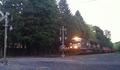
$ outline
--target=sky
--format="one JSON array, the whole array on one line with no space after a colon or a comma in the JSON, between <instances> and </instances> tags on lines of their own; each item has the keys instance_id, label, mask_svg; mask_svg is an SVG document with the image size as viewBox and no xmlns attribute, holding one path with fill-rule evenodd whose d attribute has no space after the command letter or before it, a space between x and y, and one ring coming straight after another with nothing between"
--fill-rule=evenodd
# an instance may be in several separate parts
<instances>
[{"instance_id":1,"label":"sky","mask_svg":"<svg viewBox=\"0 0 120 70\"><path fill-rule=\"evenodd\" d=\"M111 31L111 40L113 43L116 42L120 41L120 30L119 32L120 28L120 0L67 0L67 2L69 5L69 7L73 15L74 15L77 10L79 10L79 11L87 24L92 24L94 27L95 25L99 27L104 31L104 30L108 30Z\"/></svg>"}]
</instances>

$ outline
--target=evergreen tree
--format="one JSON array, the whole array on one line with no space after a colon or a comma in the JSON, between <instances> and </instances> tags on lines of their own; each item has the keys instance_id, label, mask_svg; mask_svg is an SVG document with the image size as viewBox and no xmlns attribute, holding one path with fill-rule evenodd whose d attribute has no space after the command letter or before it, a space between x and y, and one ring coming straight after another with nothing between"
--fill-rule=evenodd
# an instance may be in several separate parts
<instances>
[{"instance_id":1,"label":"evergreen tree","mask_svg":"<svg viewBox=\"0 0 120 70\"><path fill-rule=\"evenodd\" d=\"M89 28L86 24L82 16L78 10L77 10L75 14L75 16L79 19L77 24L78 24L79 27L81 31L81 37L87 39L89 39L89 35L88 32L89 34L89 29L87 28Z\"/></svg>"},{"instance_id":2,"label":"evergreen tree","mask_svg":"<svg viewBox=\"0 0 120 70\"><path fill-rule=\"evenodd\" d=\"M55 0L44 0L46 1L40 0L16 0L18 1L14 0L11 0L7 2L2 6L4 7L4 11L7 11L14 14L11 15L13 16L13 20L10 24L16 27L16 30L11 32L9 35L9 40L10 42L8 43L17 43L17 42L22 44L27 45L28 50L31 55L32 51L33 47L38 49L37 52L38 55L39 48L50 48L48 47L53 46L54 38L55 30L53 29L53 25L55 22L56 21L55 16L55 12L56 4Z\"/></svg>"},{"instance_id":3,"label":"evergreen tree","mask_svg":"<svg viewBox=\"0 0 120 70\"><path fill-rule=\"evenodd\" d=\"M58 21L58 25L61 26L69 27L69 26L71 22L71 16L72 18L70 11L70 10L66 1L67 0L60 0L58 7L59 7Z\"/></svg>"},{"instance_id":4,"label":"evergreen tree","mask_svg":"<svg viewBox=\"0 0 120 70\"><path fill-rule=\"evenodd\" d=\"M56 28L57 26L58 35L59 35L59 31L62 26L64 26L67 30L67 40L65 42L68 44L69 39L73 38L71 36L72 33L71 32L72 28L71 30L72 24L72 15L70 11L69 7L66 0L60 0L58 4L58 10L57 14L58 12L57 17L57 21ZM58 37L59 37L60 36L58 36Z\"/></svg>"},{"instance_id":5,"label":"evergreen tree","mask_svg":"<svg viewBox=\"0 0 120 70\"><path fill-rule=\"evenodd\" d=\"M54 51L60 47L61 43L59 40L60 34L59 36L60 28L64 25L67 30L67 40L65 41L65 45L68 46L70 39L76 36L81 37L88 40L100 43L107 47L107 46L112 47L112 42L107 38L105 36L100 28L96 26L93 27L86 24L80 12L77 10L74 16L72 15L66 0L60 0L58 4L57 4L55 0L4 0L3 4L0 5L0 9L5 13L6 11L10 12L11 15L9 17L9 25L16 27L16 30L9 32L8 30L8 44L9 46L11 42L13 46L15 43L19 43L23 45L23 49L24 48L26 47L24 45L28 46L25 48L27 49L26 51L30 54L39 54L40 52L44 52L45 49L46 51L46 52L51 50ZM3 45L4 35L4 26L3 28L4 21L2 21L0 25L0 45ZM96 33L92 32L95 31Z\"/></svg>"},{"instance_id":6,"label":"evergreen tree","mask_svg":"<svg viewBox=\"0 0 120 70\"><path fill-rule=\"evenodd\" d=\"M97 41L95 33L92 28L92 25L88 25L89 33L88 32L89 36L89 39L88 40L92 41L97 42Z\"/></svg>"}]
</instances>

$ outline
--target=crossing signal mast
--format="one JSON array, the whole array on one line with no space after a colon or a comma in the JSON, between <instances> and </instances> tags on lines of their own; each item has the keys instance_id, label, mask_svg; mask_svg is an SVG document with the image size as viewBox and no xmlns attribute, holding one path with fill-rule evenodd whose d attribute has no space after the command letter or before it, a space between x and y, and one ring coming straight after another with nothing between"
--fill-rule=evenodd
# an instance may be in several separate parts
<instances>
[{"instance_id":1,"label":"crossing signal mast","mask_svg":"<svg viewBox=\"0 0 120 70\"><path fill-rule=\"evenodd\" d=\"M5 16L0 10L0 13L2 17L0 19L1 22L4 18L5 20L5 25L2 26L5 26L5 30L4 43L4 57L2 62L5 64L7 64L6 55L7 42L7 27L9 26L8 23L8 16L11 14L8 12L6 12ZM10 31L13 30L12 26L10 24L10 30L9 28Z\"/></svg>"},{"instance_id":2,"label":"crossing signal mast","mask_svg":"<svg viewBox=\"0 0 120 70\"><path fill-rule=\"evenodd\" d=\"M63 59L65 56L64 52L66 49L65 48L66 46L64 44L65 39L66 39L68 38L64 36L67 34L65 27L64 29L64 27L63 25L61 29L60 27L60 33L61 37L60 35L60 41L62 41L62 46L61 44L60 49L62 51L62 55Z\"/></svg>"}]
</instances>

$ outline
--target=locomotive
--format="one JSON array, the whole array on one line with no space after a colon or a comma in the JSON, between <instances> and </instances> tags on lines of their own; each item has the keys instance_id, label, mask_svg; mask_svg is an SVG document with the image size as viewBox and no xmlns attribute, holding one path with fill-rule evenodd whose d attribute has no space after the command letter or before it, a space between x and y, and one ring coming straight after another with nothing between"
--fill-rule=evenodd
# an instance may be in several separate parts
<instances>
[{"instance_id":1,"label":"locomotive","mask_svg":"<svg viewBox=\"0 0 120 70\"><path fill-rule=\"evenodd\" d=\"M99 43L91 41L86 40L82 38L75 37L74 39L73 37L69 45L69 50L67 46L67 49L70 51L68 52L76 53L74 52L78 53L82 52L86 53L87 50L89 50L95 53L98 52L111 52L111 48L105 47L103 47L103 45ZM112 52L113 51L115 51L115 47L114 50L112 48Z\"/></svg>"}]
</instances>

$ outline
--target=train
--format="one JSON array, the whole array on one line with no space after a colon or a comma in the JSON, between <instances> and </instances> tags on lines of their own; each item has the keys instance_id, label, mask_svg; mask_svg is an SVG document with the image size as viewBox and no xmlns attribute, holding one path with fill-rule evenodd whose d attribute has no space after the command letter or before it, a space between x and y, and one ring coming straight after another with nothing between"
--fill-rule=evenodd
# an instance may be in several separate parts
<instances>
[{"instance_id":1,"label":"train","mask_svg":"<svg viewBox=\"0 0 120 70\"><path fill-rule=\"evenodd\" d=\"M74 39L73 37L69 44L69 47L66 47L66 50L72 53L82 53L80 52L85 53L86 53L87 50L89 50L93 52L93 53L102 52L100 53L105 52L103 53L111 52L115 52L115 48L111 48L113 49L106 47L105 48L102 44L95 42L86 40L82 38L75 37Z\"/></svg>"}]
</instances>

